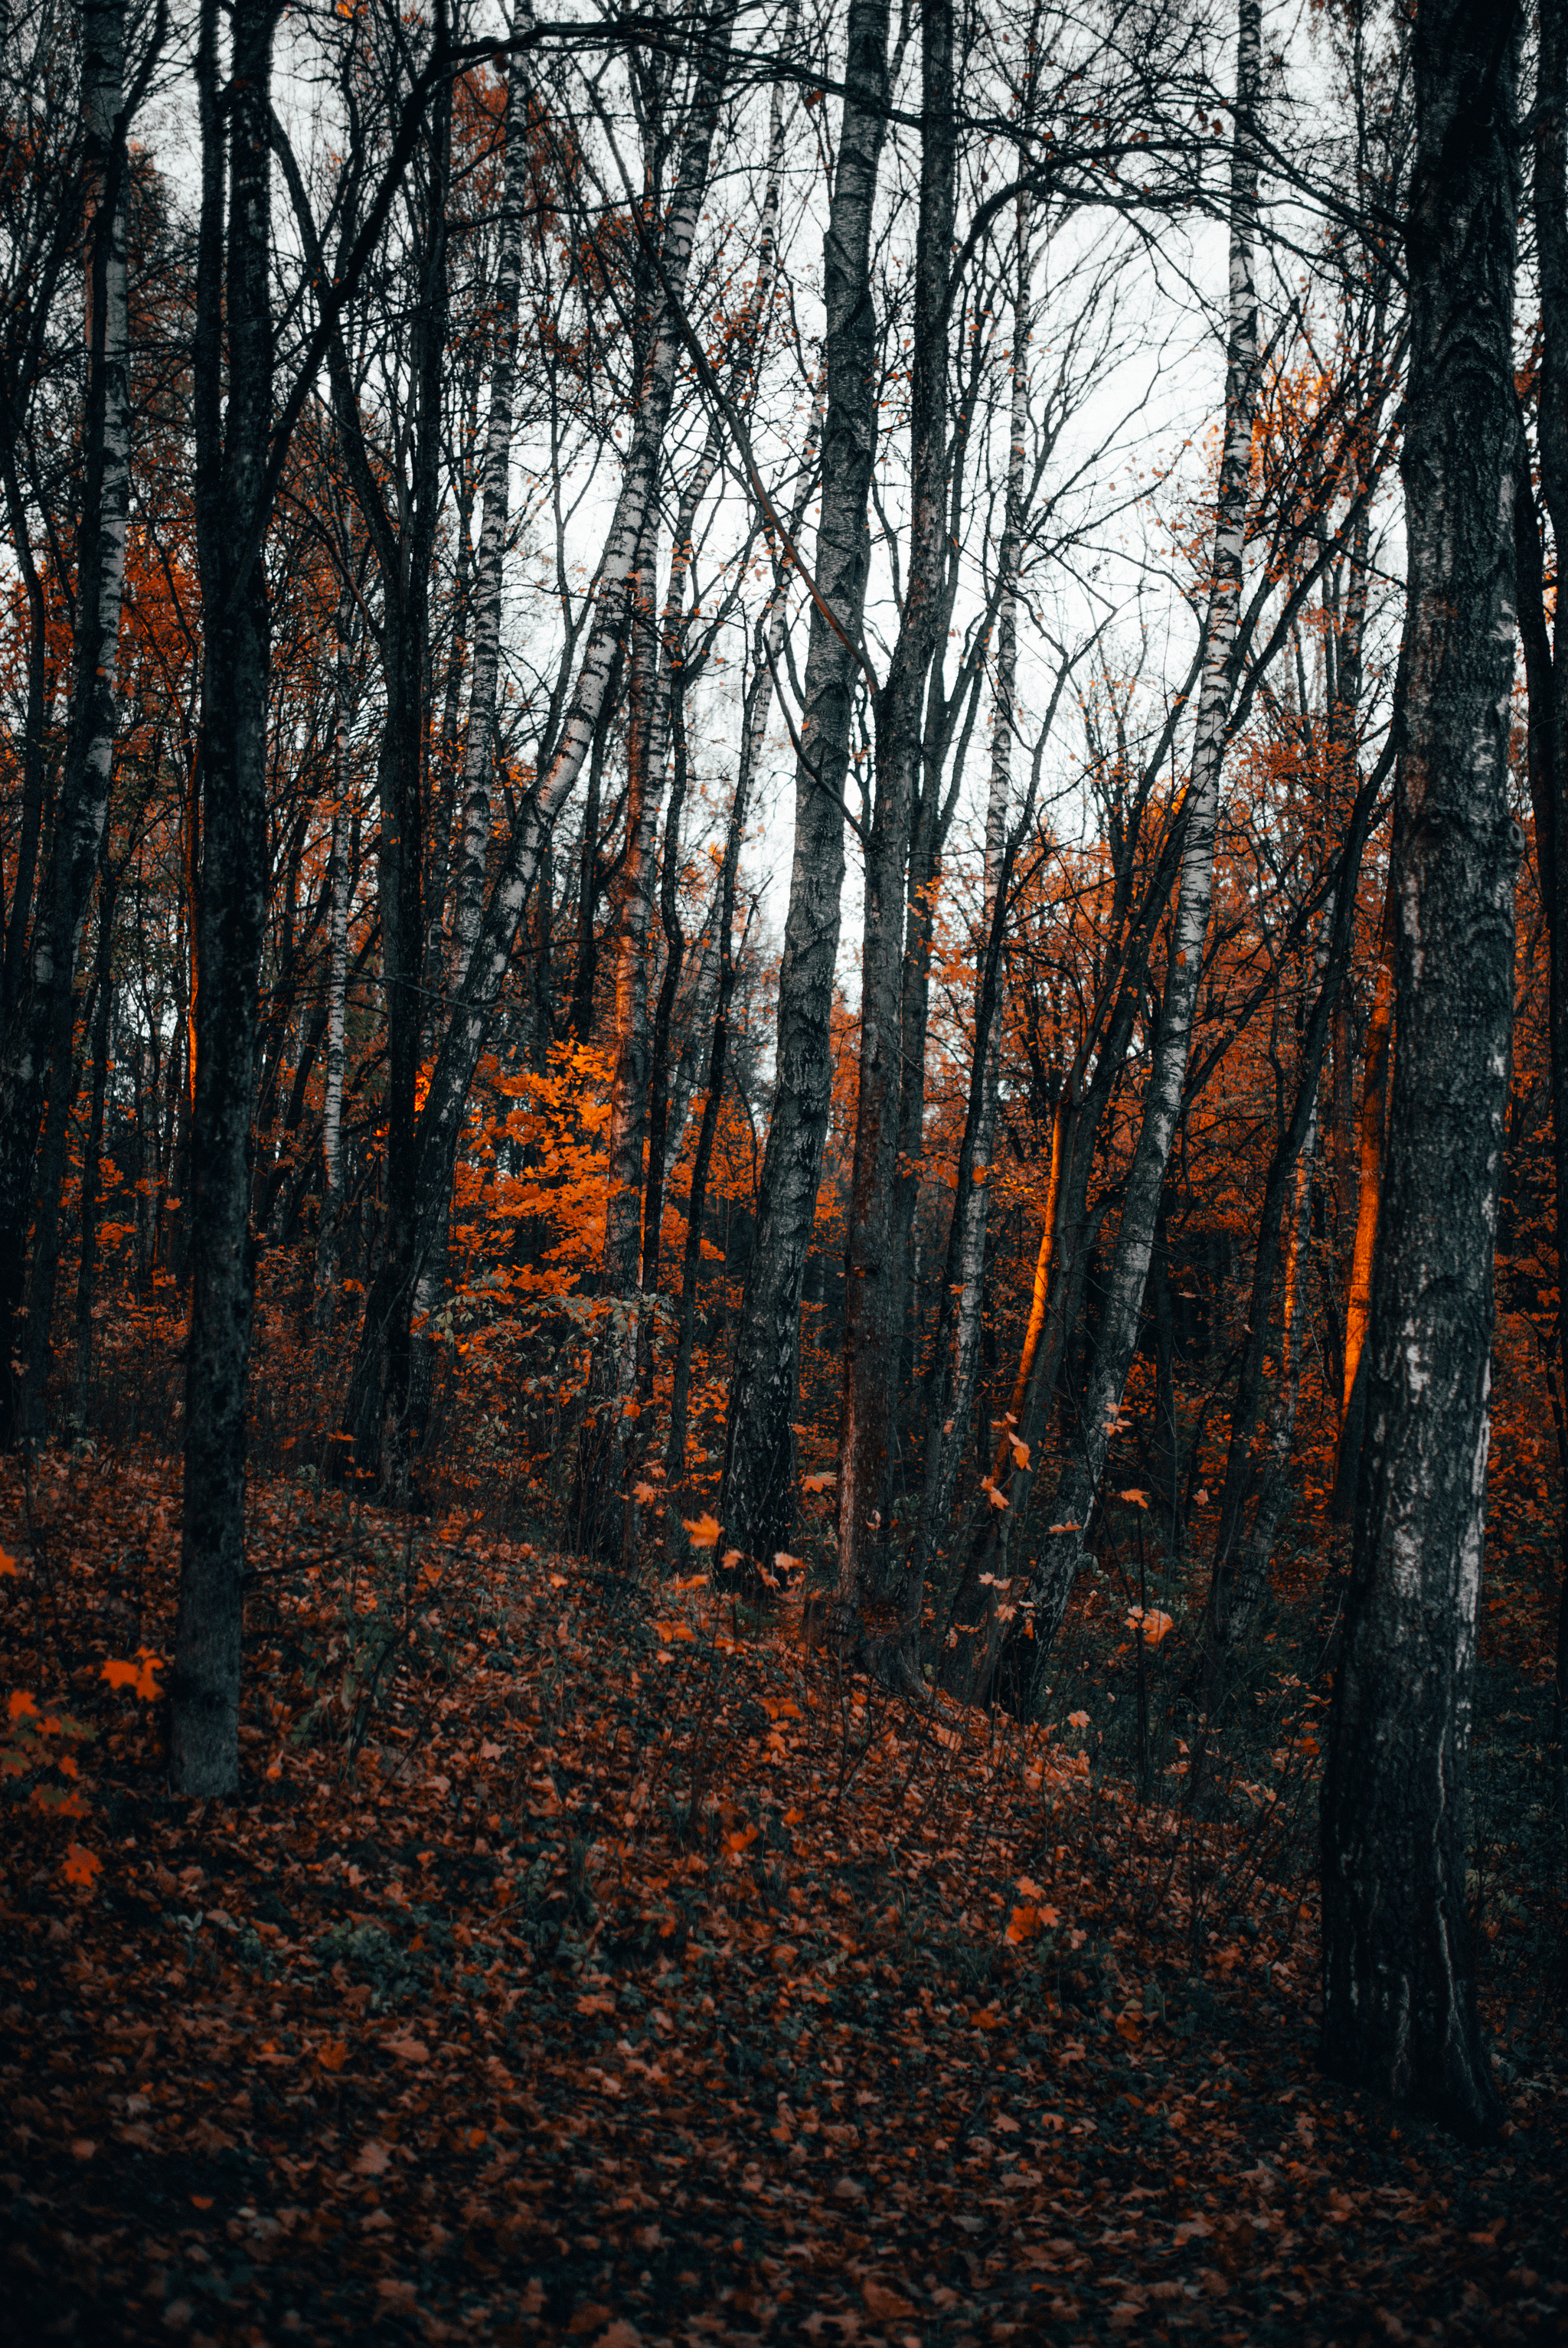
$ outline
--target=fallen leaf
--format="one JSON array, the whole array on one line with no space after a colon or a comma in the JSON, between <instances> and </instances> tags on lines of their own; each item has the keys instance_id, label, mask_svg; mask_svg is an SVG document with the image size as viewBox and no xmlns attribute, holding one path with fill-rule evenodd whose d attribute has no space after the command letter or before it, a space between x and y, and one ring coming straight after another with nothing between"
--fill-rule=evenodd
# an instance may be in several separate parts
<instances>
[{"instance_id":1,"label":"fallen leaf","mask_svg":"<svg viewBox=\"0 0 1568 2348\"><path fill-rule=\"evenodd\" d=\"M884 2321L912 2318L916 2312L913 2304L873 2279L868 2278L861 2283L861 2293L869 2313L877 2320Z\"/></svg>"}]
</instances>

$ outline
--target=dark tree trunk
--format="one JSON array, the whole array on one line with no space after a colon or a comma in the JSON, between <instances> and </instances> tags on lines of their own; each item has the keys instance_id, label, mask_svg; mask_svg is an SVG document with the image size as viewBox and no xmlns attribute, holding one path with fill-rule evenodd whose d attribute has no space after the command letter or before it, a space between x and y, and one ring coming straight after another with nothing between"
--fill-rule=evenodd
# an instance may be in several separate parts
<instances>
[{"instance_id":1,"label":"dark tree trunk","mask_svg":"<svg viewBox=\"0 0 1568 2348\"><path fill-rule=\"evenodd\" d=\"M114 921L118 874L106 863L100 884L99 918L94 972L95 1008L91 1025L91 1082L88 1127L84 1148L79 1209L79 1254L75 1313L75 1358L73 1420L79 1432L88 1426L92 1348L93 1303L101 1187L99 1168L102 1150L112 1015Z\"/></svg>"},{"instance_id":2,"label":"dark tree trunk","mask_svg":"<svg viewBox=\"0 0 1568 2348\"><path fill-rule=\"evenodd\" d=\"M237 1783L244 1536L246 1406L253 1286L248 1221L258 973L266 912L266 705L270 656L267 592L259 547L266 513L273 378L269 105L273 10L266 0L231 0L232 80L222 87L219 0L201 0L198 57L202 160L194 353L197 533L204 620L200 773L201 854L197 883L198 1003L190 1170L191 1322L186 1388L182 1543L175 1667L171 1683L170 1783L179 1794L203 1798L231 1793Z\"/></svg>"},{"instance_id":3,"label":"dark tree trunk","mask_svg":"<svg viewBox=\"0 0 1568 2348\"><path fill-rule=\"evenodd\" d=\"M919 777L926 688L941 631L947 537L947 300L954 200L955 143L952 9L948 0L928 0L922 15L922 176L915 267L911 438L912 512L907 580L902 623L876 712L875 800L866 858L857 1119L846 1252L846 1318L838 1484L838 1606L848 1623L887 1548L892 1507L895 1384L901 1347L898 1155L903 1086L923 1080L906 1066L903 1018L906 871ZM926 790L934 804L940 776L927 778ZM912 925L918 929L923 909L911 908Z\"/></svg>"},{"instance_id":4,"label":"dark tree trunk","mask_svg":"<svg viewBox=\"0 0 1568 2348\"><path fill-rule=\"evenodd\" d=\"M126 249L127 126L124 0L91 0L83 9L82 92L86 215L83 253L88 366L83 435L71 705L62 781L55 818L46 901L34 923L28 1000L15 1018L8 1000L5 1068L0 1077L0 1440L9 1441L20 1416L40 1434L59 1245L58 1221L72 1094L76 960L107 823L117 717L116 686L129 493L129 371ZM40 1119L43 1132L35 1256L28 1295L27 1367L22 1394L14 1391L11 1366ZM7 941L7 978L20 959L20 934ZM29 676L29 717L36 712Z\"/></svg>"},{"instance_id":5,"label":"dark tree trunk","mask_svg":"<svg viewBox=\"0 0 1568 2348\"><path fill-rule=\"evenodd\" d=\"M1568 671L1559 583L1555 635L1547 637L1540 537L1526 464L1522 470L1515 520L1520 558L1519 596L1529 699L1529 764L1542 901L1546 914L1550 949L1549 1011L1555 1207L1559 1266L1558 1355L1563 1361L1568 1313L1562 1267L1568 1259L1568 924L1562 894L1568 853ZM1568 543L1568 26L1559 6L1542 11L1538 103L1535 113L1534 209L1542 292L1542 355L1539 375L1539 432L1542 479L1559 574ZM1560 1413L1560 1544L1563 1559L1555 1670L1555 1728L1560 1789L1568 1767L1568 1444Z\"/></svg>"},{"instance_id":6,"label":"dark tree trunk","mask_svg":"<svg viewBox=\"0 0 1568 2348\"><path fill-rule=\"evenodd\" d=\"M1515 83L1518 14L1481 0L1426 0L1413 27L1418 139L1407 232L1412 323L1404 458L1409 578L1404 727L1394 830L1398 1050L1389 1114L1387 1180L1374 1286L1367 1430L1356 1508L1353 1564L1321 1807L1325 2063L1344 2080L1429 2109L1465 2134L1490 2134L1501 2115L1477 2016L1466 1894L1466 1760L1482 1550L1496 1224L1511 1041L1514 877L1523 836L1508 813L1508 733L1513 646L1514 545L1497 518L1512 514L1519 458L1513 389L1512 288L1516 239Z\"/></svg>"}]
</instances>

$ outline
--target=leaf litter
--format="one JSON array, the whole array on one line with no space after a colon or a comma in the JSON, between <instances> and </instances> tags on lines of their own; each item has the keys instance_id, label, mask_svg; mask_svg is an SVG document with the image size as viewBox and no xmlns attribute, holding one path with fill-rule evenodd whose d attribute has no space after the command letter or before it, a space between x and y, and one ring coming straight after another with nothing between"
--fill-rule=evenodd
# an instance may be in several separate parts
<instances>
[{"instance_id":1,"label":"leaf litter","mask_svg":"<svg viewBox=\"0 0 1568 2348\"><path fill-rule=\"evenodd\" d=\"M420 1527L287 1483L253 1496L240 1797L194 1807L163 1791L159 1757L180 1513L163 1466L55 1461L0 1484L0 1631L26 1763L7 1781L0 2065L5 2290L15 2337L247 2343L351 2338L637 2343L782 2340L945 2344L989 2340L1491 2341L1562 2336L1568 2297L1561 2084L1550 2071L1514 2081L1505 2140L1475 2152L1324 2082L1315 2064L1315 1919L1309 1888L1253 1879L1244 1906L1202 1899L1227 1852L1100 1768L1081 1709L1050 1734L843 1675L790 1618L748 1623L700 1575L651 1590L456 1519ZM68 1836L48 1800L50 1720L70 1722Z\"/></svg>"}]
</instances>

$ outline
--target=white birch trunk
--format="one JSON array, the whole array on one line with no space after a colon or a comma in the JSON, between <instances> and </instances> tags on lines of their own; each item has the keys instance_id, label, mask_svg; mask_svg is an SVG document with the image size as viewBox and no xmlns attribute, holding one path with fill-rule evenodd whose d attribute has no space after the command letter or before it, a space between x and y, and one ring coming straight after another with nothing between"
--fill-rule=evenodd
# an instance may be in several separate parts
<instances>
[{"instance_id":1,"label":"white birch trunk","mask_svg":"<svg viewBox=\"0 0 1568 2348\"><path fill-rule=\"evenodd\" d=\"M1026 191L1017 203L1014 334L1011 365L1009 453L1002 544L992 750L985 825L982 954L994 932L1006 849L1014 736L1016 728L1017 582L1021 557L1027 412L1027 365L1031 314L1031 199ZM961 1292L956 1313L951 1387L943 1426L933 1437L941 1444L940 1467L926 1517L933 1540L940 1539L950 1508L969 1428L982 1333L985 1264L999 1084L1001 1019L993 1015L987 1041L974 1154L974 1172L965 1207L961 1246Z\"/></svg>"},{"instance_id":2,"label":"white birch trunk","mask_svg":"<svg viewBox=\"0 0 1568 2348\"><path fill-rule=\"evenodd\" d=\"M450 983L454 994L461 989L482 924L490 838L491 771L500 652L503 559L510 510L510 466L521 297L522 242L528 162L526 83L522 58L514 56L510 68L504 133L505 149L494 307L497 338L481 480L481 521L473 589L472 665L462 782L462 839L453 920ZM516 32L532 20L526 4L518 9Z\"/></svg>"},{"instance_id":3,"label":"white birch trunk","mask_svg":"<svg viewBox=\"0 0 1568 2348\"><path fill-rule=\"evenodd\" d=\"M1065 1529L1048 1538L1035 1572L1032 1598L1037 1669L1061 1622L1084 1550L1083 1535L1097 1495L1135 1347L1160 1198L1183 1092L1212 899L1220 782L1239 616L1258 370L1258 304L1254 278L1258 171L1256 117L1261 75L1261 0L1241 0L1234 139L1232 166L1228 336L1225 421L1202 685L1188 788L1188 818L1171 964L1139 1138L1125 1195L1095 1371L1084 1407L1078 1447L1064 1476L1053 1515Z\"/></svg>"}]
</instances>

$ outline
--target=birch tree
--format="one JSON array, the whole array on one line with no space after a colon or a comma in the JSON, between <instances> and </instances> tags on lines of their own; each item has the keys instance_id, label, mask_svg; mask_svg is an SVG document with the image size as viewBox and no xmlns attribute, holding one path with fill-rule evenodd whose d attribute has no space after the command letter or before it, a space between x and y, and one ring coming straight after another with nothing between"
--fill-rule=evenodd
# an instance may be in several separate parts
<instances>
[{"instance_id":1,"label":"birch tree","mask_svg":"<svg viewBox=\"0 0 1568 2348\"><path fill-rule=\"evenodd\" d=\"M778 1009L777 1072L752 1247L731 1372L719 1515L733 1545L765 1566L789 1541L800 1298L830 1107L830 1025L844 870L844 798L870 555L866 512L878 444L874 313L871 287L872 232L888 110L889 0L849 0L842 118L824 249L826 335L821 506L813 566L815 582L795 781L795 832Z\"/></svg>"},{"instance_id":2,"label":"birch tree","mask_svg":"<svg viewBox=\"0 0 1568 2348\"><path fill-rule=\"evenodd\" d=\"M1184 840L1170 965L1138 1143L1127 1183L1093 1378L1084 1407L1079 1437L1052 1511L1064 1529L1049 1537L1035 1572L1031 1594L1037 1668L1059 1626L1084 1550L1083 1540L1136 1344L1161 1192L1181 1103L1212 898L1221 771L1233 687L1259 356L1258 302L1254 280L1259 157L1257 123L1262 56L1260 0L1241 0L1231 184L1229 308L1224 427L1208 609L1203 635L1202 684L1183 818Z\"/></svg>"},{"instance_id":3,"label":"birch tree","mask_svg":"<svg viewBox=\"0 0 1568 2348\"><path fill-rule=\"evenodd\" d=\"M1466 1881L1466 1761L1482 1558L1496 1231L1511 1046L1514 879L1523 835L1509 810L1509 726L1514 635L1514 515L1520 447L1513 393L1513 284L1518 204L1515 86L1520 11L1467 0L1430 0L1414 22L1417 152L1406 223L1412 327L1403 470L1408 556L1405 736L1398 778L1393 842L1397 1048L1389 1107L1388 1158L1374 1288L1366 1437L1356 1509L1352 1570L1330 1721L1321 1805L1325 2061L1336 2075L1478 2135L1495 2129L1501 2111L1477 2018Z\"/></svg>"}]
</instances>

